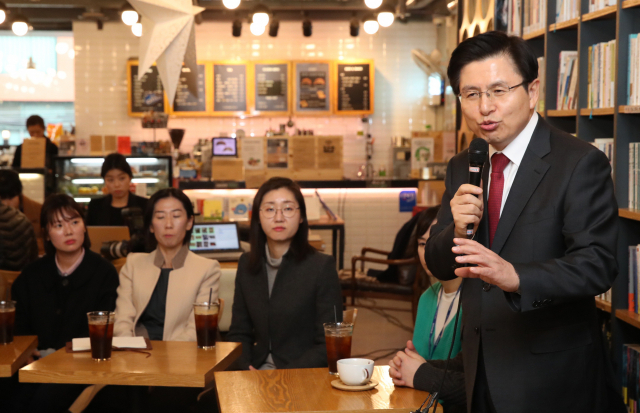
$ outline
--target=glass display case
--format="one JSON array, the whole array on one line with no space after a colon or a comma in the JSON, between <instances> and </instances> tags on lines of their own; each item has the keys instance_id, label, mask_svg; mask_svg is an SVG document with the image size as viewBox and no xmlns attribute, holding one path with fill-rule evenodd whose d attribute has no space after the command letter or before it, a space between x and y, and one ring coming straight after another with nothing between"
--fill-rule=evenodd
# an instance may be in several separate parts
<instances>
[{"instance_id":1,"label":"glass display case","mask_svg":"<svg viewBox=\"0 0 640 413\"><path fill-rule=\"evenodd\" d=\"M104 161L104 157L93 157L59 156L54 159L54 164L56 192L70 194L78 202L87 203L93 198L106 195L104 181L101 176L101 168ZM132 184L135 188L134 192L138 195L149 197L158 190L171 186L172 174L172 164L173 160L171 156L155 156L151 157L129 156L127 161L131 167L133 174Z\"/></svg>"}]
</instances>

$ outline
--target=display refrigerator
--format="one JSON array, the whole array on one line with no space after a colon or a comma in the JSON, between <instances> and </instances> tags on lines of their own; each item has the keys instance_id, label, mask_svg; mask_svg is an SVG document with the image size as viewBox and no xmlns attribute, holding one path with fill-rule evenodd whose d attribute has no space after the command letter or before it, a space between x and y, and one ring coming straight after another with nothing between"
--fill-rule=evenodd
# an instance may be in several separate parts
<instances>
[{"instance_id":1,"label":"display refrigerator","mask_svg":"<svg viewBox=\"0 0 640 413\"><path fill-rule=\"evenodd\" d=\"M106 189L100 172L105 158L88 156L83 157L73 156L59 156L54 158L55 189L57 193L65 193L71 196L79 203L88 203L91 199L106 195ZM172 168L173 158L169 156L132 156L126 157L133 173L132 189L137 195L149 197L158 190L171 186L173 173Z\"/></svg>"}]
</instances>

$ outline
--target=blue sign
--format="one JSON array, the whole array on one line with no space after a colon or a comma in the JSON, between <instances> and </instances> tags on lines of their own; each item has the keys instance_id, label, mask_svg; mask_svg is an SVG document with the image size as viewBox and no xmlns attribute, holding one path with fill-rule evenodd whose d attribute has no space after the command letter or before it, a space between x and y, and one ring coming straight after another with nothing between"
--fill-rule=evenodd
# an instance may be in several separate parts
<instances>
[{"instance_id":1,"label":"blue sign","mask_svg":"<svg viewBox=\"0 0 640 413\"><path fill-rule=\"evenodd\" d=\"M400 212L412 212L414 206L416 206L417 199L417 195L415 189L410 191L401 191L399 195L399 208Z\"/></svg>"}]
</instances>

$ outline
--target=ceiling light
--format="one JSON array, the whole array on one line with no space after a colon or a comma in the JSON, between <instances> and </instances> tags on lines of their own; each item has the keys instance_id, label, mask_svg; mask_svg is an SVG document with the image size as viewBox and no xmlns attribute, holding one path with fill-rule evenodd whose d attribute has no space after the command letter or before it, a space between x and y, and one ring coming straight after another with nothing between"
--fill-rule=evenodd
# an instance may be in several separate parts
<instances>
[{"instance_id":1,"label":"ceiling light","mask_svg":"<svg viewBox=\"0 0 640 413\"><path fill-rule=\"evenodd\" d=\"M1 135L3 139L10 139L11 135L11 132L8 130L3 130L1 134Z\"/></svg>"},{"instance_id":2,"label":"ceiling light","mask_svg":"<svg viewBox=\"0 0 640 413\"><path fill-rule=\"evenodd\" d=\"M22 15L17 15L14 19L12 25L12 31L18 36L23 36L28 32L29 28L28 22L26 18Z\"/></svg>"},{"instance_id":3,"label":"ceiling light","mask_svg":"<svg viewBox=\"0 0 640 413\"><path fill-rule=\"evenodd\" d=\"M233 37L239 37L241 36L242 26L242 21L239 19L235 19L232 25L232 33Z\"/></svg>"},{"instance_id":4,"label":"ceiling light","mask_svg":"<svg viewBox=\"0 0 640 413\"><path fill-rule=\"evenodd\" d=\"M5 21L6 17L7 11L6 5L4 3L0 2L0 24L1 24Z\"/></svg>"},{"instance_id":5,"label":"ceiling light","mask_svg":"<svg viewBox=\"0 0 640 413\"><path fill-rule=\"evenodd\" d=\"M378 32L379 28L379 24L378 23L373 17L368 17L365 21L363 25L363 30L364 28L365 33L372 35Z\"/></svg>"},{"instance_id":6,"label":"ceiling light","mask_svg":"<svg viewBox=\"0 0 640 413\"><path fill-rule=\"evenodd\" d=\"M27 70L32 71L32 70L35 71L36 67L34 62L32 58L31 56L27 64Z\"/></svg>"},{"instance_id":7,"label":"ceiling light","mask_svg":"<svg viewBox=\"0 0 640 413\"><path fill-rule=\"evenodd\" d=\"M122 22L126 24L126 25L131 26L137 22L139 17L138 14L128 2L123 6L121 13Z\"/></svg>"},{"instance_id":8,"label":"ceiling light","mask_svg":"<svg viewBox=\"0 0 640 413\"><path fill-rule=\"evenodd\" d=\"M378 23L383 27L388 27L392 25L394 21L395 16L394 15L395 10L390 4L386 3L383 7L380 8L377 18Z\"/></svg>"},{"instance_id":9,"label":"ceiling light","mask_svg":"<svg viewBox=\"0 0 640 413\"><path fill-rule=\"evenodd\" d=\"M359 35L359 31L360 23L358 19L357 18L353 18L350 22L350 34L352 37L356 37Z\"/></svg>"},{"instance_id":10,"label":"ceiling light","mask_svg":"<svg viewBox=\"0 0 640 413\"><path fill-rule=\"evenodd\" d=\"M257 23L256 22L252 22L250 26L250 30L253 35L258 36L262 35L265 31L265 26Z\"/></svg>"},{"instance_id":11,"label":"ceiling light","mask_svg":"<svg viewBox=\"0 0 640 413\"><path fill-rule=\"evenodd\" d=\"M305 19L302 24L303 34L306 37L310 37L312 34L312 24L311 20L307 19Z\"/></svg>"},{"instance_id":12,"label":"ceiling light","mask_svg":"<svg viewBox=\"0 0 640 413\"><path fill-rule=\"evenodd\" d=\"M457 0L453 0L447 4L447 9L448 7L449 12L453 13L454 11L457 7Z\"/></svg>"},{"instance_id":13,"label":"ceiling light","mask_svg":"<svg viewBox=\"0 0 640 413\"><path fill-rule=\"evenodd\" d=\"M131 27L132 33L137 37L141 37L142 35L142 24L140 23L134 23Z\"/></svg>"},{"instance_id":14,"label":"ceiling light","mask_svg":"<svg viewBox=\"0 0 640 413\"><path fill-rule=\"evenodd\" d=\"M241 1L242 0L223 0L223 5L228 9L235 9L240 5Z\"/></svg>"},{"instance_id":15,"label":"ceiling light","mask_svg":"<svg viewBox=\"0 0 640 413\"><path fill-rule=\"evenodd\" d=\"M269 26L269 31L268 33L270 37L275 37L278 35L279 25L279 20L273 18Z\"/></svg>"},{"instance_id":16,"label":"ceiling light","mask_svg":"<svg viewBox=\"0 0 640 413\"><path fill-rule=\"evenodd\" d=\"M260 25L265 26L269 23L269 10L266 6L262 4L258 4L253 10L252 18L252 22Z\"/></svg>"},{"instance_id":17,"label":"ceiling light","mask_svg":"<svg viewBox=\"0 0 640 413\"><path fill-rule=\"evenodd\" d=\"M365 5L370 8L373 9L377 9L382 4L382 0L365 0Z\"/></svg>"}]
</instances>

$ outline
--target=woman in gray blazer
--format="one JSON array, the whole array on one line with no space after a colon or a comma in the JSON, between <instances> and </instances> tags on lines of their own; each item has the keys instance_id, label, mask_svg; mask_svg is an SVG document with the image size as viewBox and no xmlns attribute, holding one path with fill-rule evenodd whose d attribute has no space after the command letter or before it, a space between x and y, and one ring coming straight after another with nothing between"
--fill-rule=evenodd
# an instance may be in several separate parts
<instances>
[{"instance_id":1,"label":"woman in gray blazer","mask_svg":"<svg viewBox=\"0 0 640 413\"><path fill-rule=\"evenodd\" d=\"M236 361L236 367L242 369L307 368L328 366L323 323L334 321L334 314L342 321L342 297L334 259L315 250L308 242L309 229L304 200L299 185L287 178L276 177L269 180L260 187L253 202L250 235L251 251L240 258L236 279L231 328L225 340L244 344L241 357Z\"/></svg>"}]
</instances>

